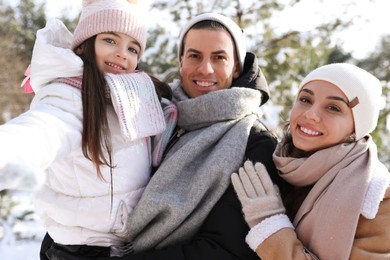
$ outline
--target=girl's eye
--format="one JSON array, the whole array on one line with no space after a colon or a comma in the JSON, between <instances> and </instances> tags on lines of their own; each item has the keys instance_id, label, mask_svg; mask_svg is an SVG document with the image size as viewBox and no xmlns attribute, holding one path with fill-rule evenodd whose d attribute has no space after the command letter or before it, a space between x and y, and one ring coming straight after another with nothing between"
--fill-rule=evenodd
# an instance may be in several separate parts
<instances>
[{"instance_id":1,"label":"girl's eye","mask_svg":"<svg viewBox=\"0 0 390 260\"><path fill-rule=\"evenodd\" d=\"M128 50L133 53L138 54L138 50L136 48L130 47Z\"/></svg>"},{"instance_id":2,"label":"girl's eye","mask_svg":"<svg viewBox=\"0 0 390 260\"><path fill-rule=\"evenodd\" d=\"M109 38L105 38L104 41L106 41L108 43L115 43L115 41L113 39Z\"/></svg>"}]
</instances>

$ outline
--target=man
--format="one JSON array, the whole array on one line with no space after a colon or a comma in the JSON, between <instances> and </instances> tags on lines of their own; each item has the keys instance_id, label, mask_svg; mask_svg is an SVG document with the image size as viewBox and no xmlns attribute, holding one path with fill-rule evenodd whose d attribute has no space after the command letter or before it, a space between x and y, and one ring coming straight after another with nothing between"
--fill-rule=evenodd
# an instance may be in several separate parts
<instances>
[{"instance_id":1,"label":"man","mask_svg":"<svg viewBox=\"0 0 390 260\"><path fill-rule=\"evenodd\" d=\"M245 38L241 29L230 18L214 13L207 13L195 17L183 29L179 42L179 54L181 79L171 84L174 99L179 111L179 115L176 133L168 146L163 162L154 174L139 203L128 217L128 229L132 252L119 259L258 259L255 253L251 251L245 242L245 237L249 229L243 217L240 203L230 183L231 173L236 172L246 159L262 162L276 181L277 175L272 160L272 154L276 145L276 140L259 121L261 115L259 107L269 99L268 86L253 54L246 52Z\"/></svg>"}]
</instances>

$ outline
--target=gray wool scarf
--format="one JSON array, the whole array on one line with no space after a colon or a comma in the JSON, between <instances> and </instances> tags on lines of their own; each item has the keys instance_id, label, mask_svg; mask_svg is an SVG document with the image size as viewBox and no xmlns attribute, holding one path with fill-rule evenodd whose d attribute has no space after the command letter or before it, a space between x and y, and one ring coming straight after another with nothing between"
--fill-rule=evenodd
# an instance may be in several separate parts
<instances>
[{"instance_id":1,"label":"gray wool scarf","mask_svg":"<svg viewBox=\"0 0 390 260\"><path fill-rule=\"evenodd\" d=\"M178 125L189 132L180 138L166 156L163 162L147 186L139 203L129 215L127 225L131 243L135 252L154 248L158 248L187 241L195 234L211 210L226 190L230 182L230 175L237 170L242 164L251 127L260 116L260 91L244 88L234 88L216 91L199 97L190 99L185 95L180 86L173 89L174 99L179 111Z\"/></svg>"}]
</instances>

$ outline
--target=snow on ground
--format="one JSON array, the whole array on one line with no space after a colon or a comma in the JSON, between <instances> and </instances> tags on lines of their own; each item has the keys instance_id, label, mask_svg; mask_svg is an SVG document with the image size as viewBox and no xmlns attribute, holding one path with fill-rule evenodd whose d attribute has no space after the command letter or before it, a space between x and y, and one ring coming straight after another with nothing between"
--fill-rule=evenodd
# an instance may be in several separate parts
<instances>
[{"instance_id":1,"label":"snow on ground","mask_svg":"<svg viewBox=\"0 0 390 260\"><path fill-rule=\"evenodd\" d=\"M41 241L17 241L15 244L11 245L5 245L0 247L1 257L2 260L38 260L39 258L39 252Z\"/></svg>"},{"instance_id":2,"label":"snow on ground","mask_svg":"<svg viewBox=\"0 0 390 260\"><path fill-rule=\"evenodd\" d=\"M12 192L8 197L2 198L0 210L0 258L3 260L38 260L41 242L45 234L45 230L43 225L38 216L34 212L34 207L32 201L33 197L31 192ZM10 207L10 202L13 205Z\"/></svg>"}]
</instances>

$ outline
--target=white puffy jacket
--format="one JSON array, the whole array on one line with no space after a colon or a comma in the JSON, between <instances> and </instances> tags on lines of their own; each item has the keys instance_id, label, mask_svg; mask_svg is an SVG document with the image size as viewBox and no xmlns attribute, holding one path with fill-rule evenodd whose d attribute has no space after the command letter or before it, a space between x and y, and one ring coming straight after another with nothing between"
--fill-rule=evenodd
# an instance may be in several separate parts
<instances>
[{"instance_id":1,"label":"white puffy jacket","mask_svg":"<svg viewBox=\"0 0 390 260\"><path fill-rule=\"evenodd\" d=\"M36 94L28 111L0 127L0 189L9 188L24 184L29 185L45 175L44 182L36 196L36 210L41 215L51 237L59 244L83 244L101 246L119 245L126 237L125 223L127 215L137 203L150 177L151 162L148 144L150 138L143 138L127 143L121 135L119 123L113 107L108 109L108 121L111 133L113 163L115 167L112 171L112 181L113 187L111 191L111 176L109 167L101 167L103 179L99 178L92 162L85 158L81 149L82 111L81 94L80 90L65 84L50 82L56 78L82 75L82 60L69 49L72 38L71 34L59 20L48 21L47 26L38 32L33 54L31 72L31 83Z\"/></svg>"}]
</instances>

